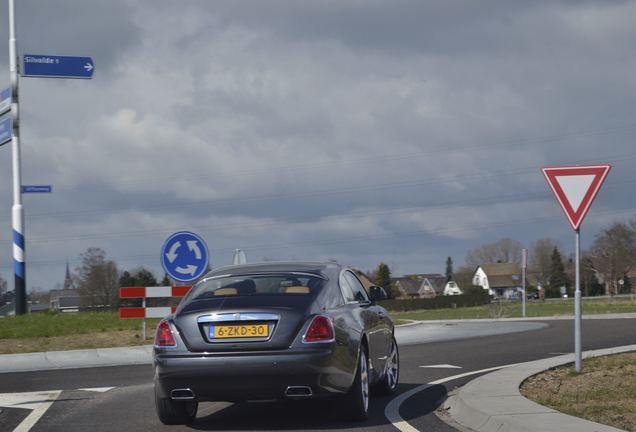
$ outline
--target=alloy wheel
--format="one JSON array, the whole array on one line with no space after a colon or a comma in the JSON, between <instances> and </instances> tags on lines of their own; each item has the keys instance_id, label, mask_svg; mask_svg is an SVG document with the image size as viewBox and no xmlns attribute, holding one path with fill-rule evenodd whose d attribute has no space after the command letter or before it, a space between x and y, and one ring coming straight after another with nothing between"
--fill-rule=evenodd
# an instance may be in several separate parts
<instances>
[{"instance_id":1,"label":"alloy wheel","mask_svg":"<svg viewBox=\"0 0 636 432\"><path fill-rule=\"evenodd\" d=\"M360 376L362 400L364 411L368 411L369 401L369 390L368 371L367 360L364 351L361 351L360 356Z\"/></svg>"},{"instance_id":2,"label":"alloy wheel","mask_svg":"<svg viewBox=\"0 0 636 432\"><path fill-rule=\"evenodd\" d=\"M398 377L399 371L399 365L398 352L397 347L395 341L393 341L391 347L391 352L388 358L386 370L387 382L389 388L394 389L397 384Z\"/></svg>"}]
</instances>

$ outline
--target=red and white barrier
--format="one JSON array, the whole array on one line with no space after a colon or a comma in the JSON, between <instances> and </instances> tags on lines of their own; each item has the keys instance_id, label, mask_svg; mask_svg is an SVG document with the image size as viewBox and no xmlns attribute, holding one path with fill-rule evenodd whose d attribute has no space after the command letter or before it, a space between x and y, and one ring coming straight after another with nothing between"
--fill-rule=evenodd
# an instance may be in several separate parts
<instances>
[{"instance_id":1,"label":"red and white barrier","mask_svg":"<svg viewBox=\"0 0 636 432\"><path fill-rule=\"evenodd\" d=\"M190 286L161 286L157 287L124 287L120 288L120 298L153 298L176 297L182 297L186 295L192 287Z\"/></svg>"},{"instance_id":2,"label":"red and white barrier","mask_svg":"<svg viewBox=\"0 0 636 432\"><path fill-rule=\"evenodd\" d=\"M176 307L130 307L126 308L119 308L119 318L143 318L163 318L172 313L176 310Z\"/></svg>"},{"instance_id":3,"label":"red and white barrier","mask_svg":"<svg viewBox=\"0 0 636 432\"><path fill-rule=\"evenodd\" d=\"M143 299L143 303L142 307L128 307L119 309L119 318L123 319L130 318L162 318L174 312L176 307L145 307L145 299L152 298L183 297L189 292L192 286L162 286L160 287L120 287L120 298L139 298Z\"/></svg>"}]
</instances>

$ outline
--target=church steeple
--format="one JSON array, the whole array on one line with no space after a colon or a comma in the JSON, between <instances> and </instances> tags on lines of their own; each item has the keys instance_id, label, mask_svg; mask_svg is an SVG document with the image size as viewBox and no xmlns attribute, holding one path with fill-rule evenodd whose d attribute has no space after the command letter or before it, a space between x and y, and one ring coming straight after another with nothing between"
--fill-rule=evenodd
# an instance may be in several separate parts
<instances>
[{"instance_id":1,"label":"church steeple","mask_svg":"<svg viewBox=\"0 0 636 432\"><path fill-rule=\"evenodd\" d=\"M65 277L63 287L65 289L72 289L73 287L73 283L71 275L70 270L68 259L67 260Z\"/></svg>"}]
</instances>

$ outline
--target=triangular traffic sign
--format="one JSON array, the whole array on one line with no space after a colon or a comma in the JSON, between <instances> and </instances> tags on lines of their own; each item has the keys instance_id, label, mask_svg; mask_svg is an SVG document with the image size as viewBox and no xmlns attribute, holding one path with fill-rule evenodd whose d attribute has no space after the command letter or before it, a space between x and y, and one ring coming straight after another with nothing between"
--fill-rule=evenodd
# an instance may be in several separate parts
<instances>
[{"instance_id":1,"label":"triangular traffic sign","mask_svg":"<svg viewBox=\"0 0 636 432\"><path fill-rule=\"evenodd\" d=\"M591 165L587 166L568 166L546 167L541 169L546 179L574 230L578 230L594 199L611 168L611 165Z\"/></svg>"}]
</instances>

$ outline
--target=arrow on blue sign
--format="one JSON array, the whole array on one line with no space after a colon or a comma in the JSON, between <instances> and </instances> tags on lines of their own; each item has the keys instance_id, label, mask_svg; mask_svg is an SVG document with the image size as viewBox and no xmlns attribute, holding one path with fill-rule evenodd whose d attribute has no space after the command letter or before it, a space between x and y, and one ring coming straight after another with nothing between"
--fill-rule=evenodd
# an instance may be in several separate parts
<instances>
[{"instance_id":1,"label":"arrow on blue sign","mask_svg":"<svg viewBox=\"0 0 636 432\"><path fill-rule=\"evenodd\" d=\"M22 77L42 77L65 78L77 78L88 79L92 78L94 70L94 63L91 57L57 56L24 54L23 59Z\"/></svg>"},{"instance_id":2,"label":"arrow on blue sign","mask_svg":"<svg viewBox=\"0 0 636 432\"><path fill-rule=\"evenodd\" d=\"M9 117L0 121L0 146L4 145L12 140L12 119Z\"/></svg>"},{"instance_id":3,"label":"arrow on blue sign","mask_svg":"<svg viewBox=\"0 0 636 432\"><path fill-rule=\"evenodd\" d=\"M166 272L172 279L183 282L189 282L198 279L206 271L208 264L208 252L207 247L202 238L191 232L183 231L174 234L169 237L164 244L161 251L161 262L163 267Z\"/></svg>"}]
</instances>

